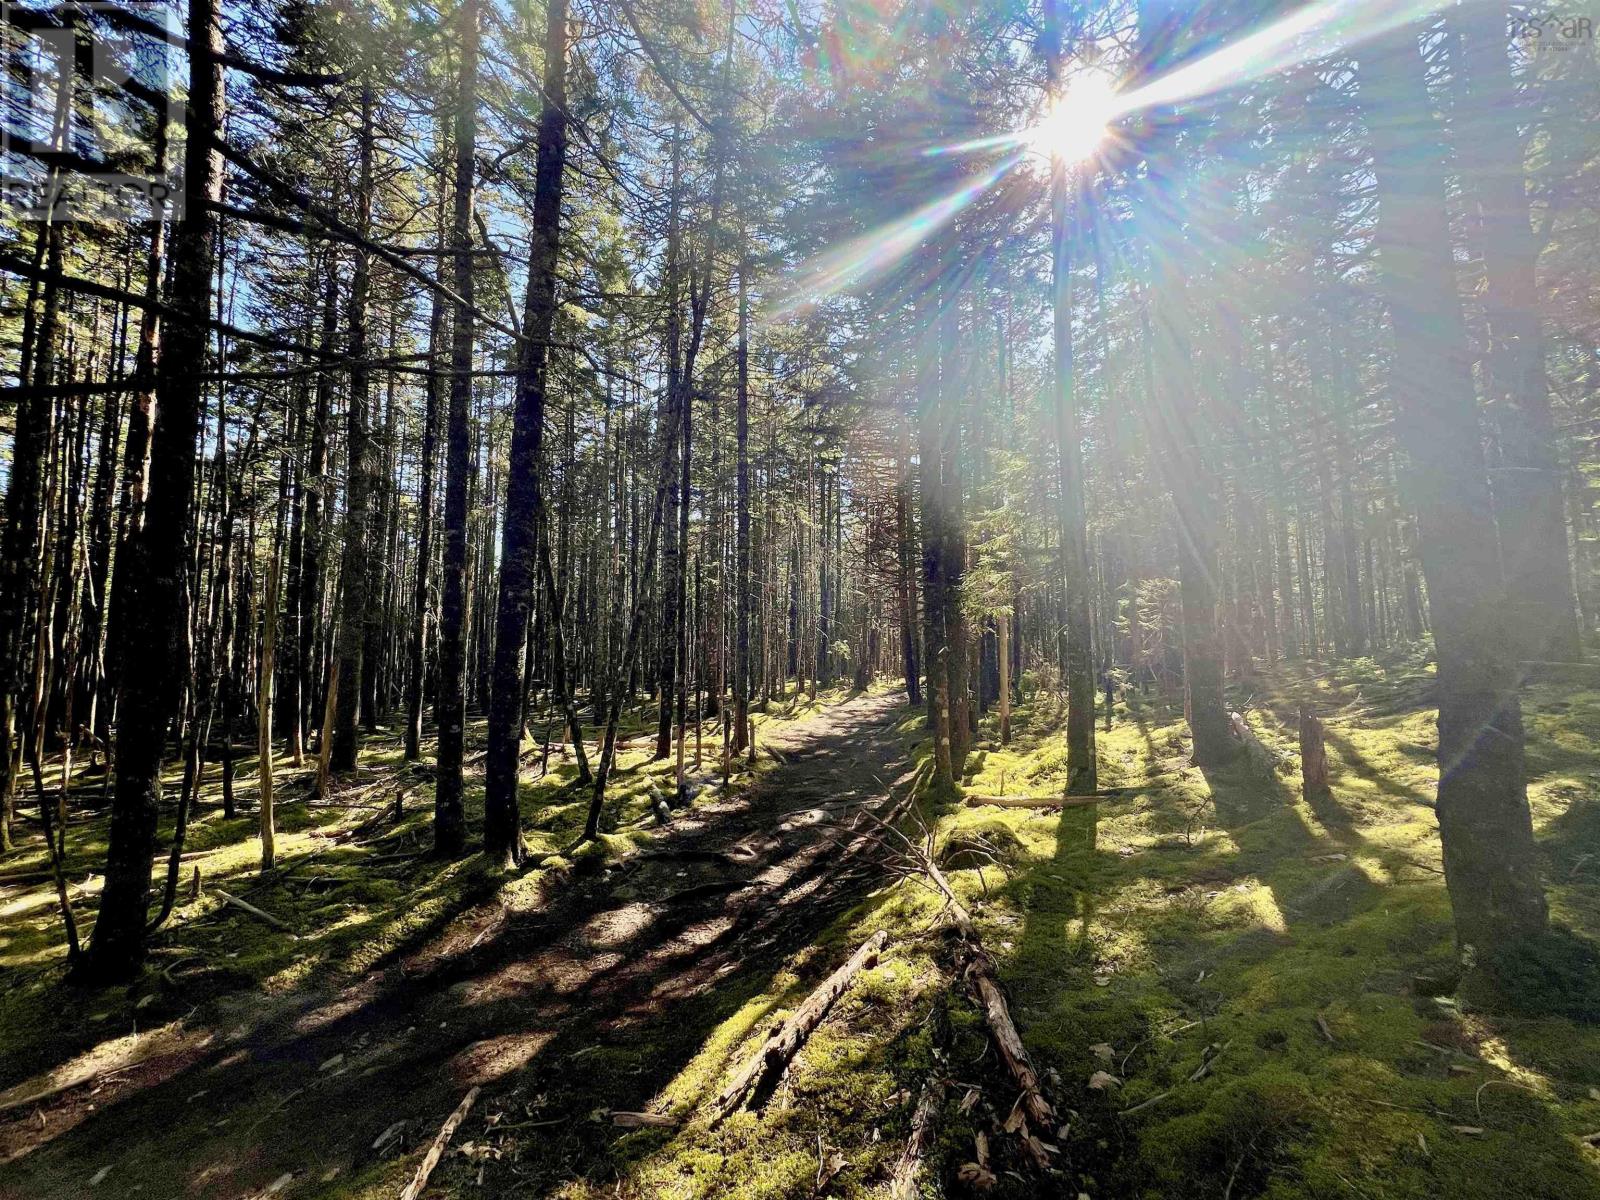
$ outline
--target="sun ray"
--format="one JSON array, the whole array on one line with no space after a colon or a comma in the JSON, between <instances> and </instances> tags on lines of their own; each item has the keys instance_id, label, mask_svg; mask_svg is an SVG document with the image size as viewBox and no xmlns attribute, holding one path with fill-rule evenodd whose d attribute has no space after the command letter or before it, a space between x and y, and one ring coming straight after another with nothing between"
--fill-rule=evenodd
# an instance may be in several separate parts
<instances>
[{"instance_id":1,"label":"sun ray","mask_svg":"<svg viewBox=\"0 0 1600 1200\"><path fill-rule=\"evenodd\" d=\"M1066 93L1049 104L1044 117L1016 130L925 149L923 156L952 156L1006 150L1000 162L948 194L808 262L799 272L801 278L770 312L780 316L866 281L892 266L1029 156L1062 153L1072 162L1090 157L1119 120L1140 111L1192 102L1347 50L1446 7L1445 0L1321 0L1139 86L1118 92L1115 79L1097 69L1081 74Z\"/></svg>"}]
</instances>

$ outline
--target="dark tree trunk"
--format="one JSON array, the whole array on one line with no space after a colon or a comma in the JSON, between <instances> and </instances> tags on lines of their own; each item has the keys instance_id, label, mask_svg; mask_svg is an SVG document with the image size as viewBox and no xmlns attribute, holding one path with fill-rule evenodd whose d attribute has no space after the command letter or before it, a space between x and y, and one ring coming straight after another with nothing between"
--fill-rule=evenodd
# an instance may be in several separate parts
<instances>
[{"instance_id":1,"label":"dark tree trunk","mask_svg":"<svg viewBox=\"0 0 1600 1200\"><path fill-rule=\"evenodd\" d=\"M424 425L420 451L417 550L413 587L406 699L405 760L420 760L426 673L426 661L430 619L429 584L432 560L435 498L435 464L441 416L443 381L436 367L443 340L445 301L436 291L433 297L429 331L429 372L426 383ZM447 258L441 253L439 268L441 282Z\"/></svg>"},{"instance_id":2,"label":"dark tree trunk","mask_svg":"<svg viewBox=\"0 0 1600 1200\"><path fill-rule=\"evenodd\" d=\"M895 495L898 570L896 585L901 633L901 654L908 704L914 708L922 706L923 702L918 655L916 620L917 610L913 539L912 495L913 490L905 428L902 422L898 474Z\"/></svg>"},{"instance_id":3,"label":"dark tree trunk","mask_svg":"<svg viewBox=\"0 0 1600 1200\"><path fill-rule=\"evenodd\" d=\"M566 0L552 0L548 6L545 51L544 102L538 133L531 245L523 330L525 339L518 367L503 527L486 768L484 851L490 859L511 867L523 858L518 790L521 735L526 697L525 658L536 566L543 565L553 627L561 621L547 547L538 564L542 502L540 476L548 360L548 343L554 323L561 198L567 139L565 106ZM564 662L556 662L557 691L565 692ZM574 715L570 720L580 756L582 731ZM561 697L570 714L570 696Z\"/></svg>"},{"instance_id":4,"label":"dark tree trunk","mask_svg":"<svg viewBox=\"0 0 1600 1200\"><path fill-rule=\"evenodd\" d=\"M1065 158L1055 155L1051 172L1053 327L1053 412L1058 454L1060 519L1065 597L1068 768L1067 795L1092 794L1097 790L1095 719L1096 696L1090 594L1091 587L1078 400L1074 394L1074 376L1071 280L1071 220L1076 185ZM1064 50L1058 0L1049 0L1047 37L1051 85L1060 93Z\"/></svg>"},{"instance_id":5,"label":"dark tree trunk","mask_svg":"<svg viewBox=\"0 0 1600 1200\"><path fill-rule=\"evenodd\" d=\"M436 712L438 736L434 834L435 853L446 858L461 855L466 845L463 781L467 628L468 500L471 469L470 435L474 339L472 233L476 132L479 14L476 0L466 0L460 12L460 68L455 111L455 156L451 234L455 291L460 300L453 313L445 459L444 537Z\"/></svg>"},{"instance_id":6,"label":"dark tree trunk","mask_svg":"<svg viewBox=\"0 0 1600 1200\"><path fill-rule=\"evenodd\" d=\"M155 417L157 359L160 345L161 317L154 303L159 297L166 266L168 222L160 220L153 223L147 259L144 295L147 305L141 317L131 388L132 396L124 445L117 536L117 566L113 571L107 621L107 649L106 676L112 687L111 702L102 708L104 724L109 727L115 702L115 688L122 675L121 655L127 640L122 635L129 605L128 586L131 572L125 569L134 535L142 525L149 475L151 434ZM167 155L167 135L165 122L157 122L153 157L158 170L164 169Z\"/></svg>"},{"instance_id":7,"label":"dark tree trunk","mask_svg":"<svg viewBox=\"0 0 1600 1200\"><path fill-rule=\"evenodd\" d=\"M347 487L341 563L341 583L336 649L340 665L330 766L333 773L349 773L356 769L360 741L359 712L364 686L363 672L375 669L376 664L364 662L373 581L371 504L378 482L369 398L370 372L366 364L372 253L363 245L354 248L355 257L349 313L348 352L352 360L347 413ZM371 234L374 142L373 96L370 83L362 84L356 229L364 239Z\"/></svg>"},{"instance_id":8,"label":"dark tree trunk","mask_svg":"<svg viewBox=\"0 0 1600 1200\"><path fill-rule=\"evenodd\" d=\"M670 525L661 550L663 587L661 596L657 678L658 714L654 759L665 759L671 752L677 659L679 577L682 571L677 534L677 511L688 502L681 494L680 476L675 472L670 482L667 500ZM681 324L679 280L681 179L680 142L677 130L673 130L672 175L667 246L667 316L666 320L667 396L670 411L662 424L674 431L669 453L677 456L688 416L677 411L684 398L680 380L680 350Z\"/></svg>"},{"instance_id":9,"label":"dark tree trunk","mask_svg":"<svg viewBox=\"0 0 1600 1200\"><path fill-rule=\"evenodd\" d=\"M182 220L174 229L172 307L178 318L170 322L157 376L157 403L144 522L131 544L132 594L124 659L114 792L104 890L88 956L87 974L99 980L127 979L137 972L144 959L154 846L161 791L160 771L167 727L178 710L187 662L187 566L192 523L191 506L201 413L213 265L213 219L208 209L220 195L220 157L213 147L221 127L223 91L220 15L211 0L190 0L188 33L190 70Z\"/></svg>"},{"instance_id":10,"label":"dark tree trunk","mask_svg":"<svg viewBox=\"0 0 1600 1200\"><path fill-rule=\"evenodd\" d=\"M747 254L741 258L739 274L739 305L737 355L736 441L737 445L737 538L736 557L737 628L734 679L734 720L732 734L732 747L735 754L747 751L750 695L751 547L750 479L748 446L749 414L748 336L749 312L747 289L749 262Z\"/></svg>"},{"instance_id":11,"label":"dark tree trunk","mask_svg":"<svg viewBox=\"0 0 1600 1200\"><path fill-rule=\"evenodd\" d=\"M27 618L39 585L37 556L42 527L45 476L52 403L48 392L58 332L59 290L55 283L61 272L61 225L53 222L38 229L38 254L45 266L40 315L35 327L32 294L24 315L24 374L31 372L33 387L21 394L17 408L10 475L5 504L6 522L0 541L0 742L0 849L10 851L16 781L13 777L12 737L17 724L16 701L22 678Z\"/></svg>"},{"instance_id":12,"label":"dark tree trunk","mask_svg":"<svg viewBox=\"0 0 1600 1200\"><path fill-rule=\"evenodd\" d=\"M920 328L917 334L917 386L923 585L924 659L927 683L928 722L934 745L935 784L947 788L953 785L952 718L948 662L952 651L947 639L945 592L948 585L944 559L946 541L944 489L941 479L944 411L940 396L938 341L931 314L919 312Z\"/></svg>"},{"instance_id":13,"label":"dark tree trunk","mask_svg":"<svg viewBox=\"0 0 1600 1200\"><path fill-rule=\"evenodd\" d=\"M328 437L333 395L333 382L329 372L320 372L316 382L304 488L306 493L299 608L300 620L299 642L294 653L297 657L296 682L298 693L296 721L302 731L318 717L323 700L313 682L319 675L316 650L323 633L322 597L327 554L327 531L332 485L329 473ZM333 351L337 326L338 288L337 258L330 253L325 267L327 274L323 298L320 349ZM304 733L291 732L292 741L304 742Z\"/></svg>"},{"instance_id":14,"label":"dark tree trunk","mask_svg":"<svg viewBox=\"0 0 1600 1200\"><path fill-rule=\"evenodd\" d=\"M1317 812L1323 812L1331 797L1322 724L1306 705L1301 704L1298 713L1298 739L1301 762L1303 799Z\"/></svg>"}]
</instances>

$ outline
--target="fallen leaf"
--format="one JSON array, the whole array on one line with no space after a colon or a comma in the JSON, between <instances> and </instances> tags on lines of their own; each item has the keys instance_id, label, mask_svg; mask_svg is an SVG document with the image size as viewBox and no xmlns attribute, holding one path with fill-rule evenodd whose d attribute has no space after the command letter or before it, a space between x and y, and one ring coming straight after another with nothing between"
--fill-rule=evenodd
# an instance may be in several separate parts
<instances>
[{"instance_id":1,"label":"fallen leaf","mask_svg":"<svg viewBox=\"0 0 1600 1200\"><path fill-rule=\"evenodd\" d=\"M848 1164L848 1160L837 1151L830 1151L825 1158L817 1179L816 1190L820 1193Z\"/></svg>"},{"instance_id":2,"label":"fallen leaf","mask_svg":"<svg viewBox=\"0 0 1600 1200\"><path fill-rule=\"evenodd\" d=\"M976 1192L986 1192L991 1190L998 1184L998 1179L990 1170L976 1163L970 1162L961 1166L958 1171L958 1180Z\"/></svg>"},{"instance_id":3,"label":"fallen leaf","mask_svg":"<svg viewBox=\"0 0 1600 1200\"><path fill-rule=\"evenodd\" d=\"M1088 1082L1088 1087L1092 1090L1103 1090L1109 1088L1120 1087L1122 1081L1117 1077L1103 1070L1097 1070L1091 1076Z\"/></svg>"}]
</instances>

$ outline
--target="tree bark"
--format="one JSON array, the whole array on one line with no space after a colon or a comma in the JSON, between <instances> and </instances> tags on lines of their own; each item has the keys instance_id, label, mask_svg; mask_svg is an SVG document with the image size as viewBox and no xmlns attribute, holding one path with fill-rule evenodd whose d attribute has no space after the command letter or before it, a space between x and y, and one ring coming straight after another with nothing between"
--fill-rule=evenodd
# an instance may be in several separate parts
<instances>
[{"instance_id":1,"label":"tree bark","mask_svg":"<svg viewBox=\"0 0 1600 1200\"><path fill-rule=\"evenodd\" d=\"M1063 155L1053 156L1051 171L1053 338L1053 409L1059 464L1059 500L1066 613L1068 714L1067 719L1068 766L1067 795L1091 793L1097 789L1095 730L1096 698L1083 463L1077 399L1074 394L1071 268L1071 216L1076 181ZM1062 97L1064 50L1059 0L1049 0L1046 40L1052 90Z\"/></svg>"},{"instance_id":2,"label":"tree bark","mask_svg":"<svg viewBox=\"0 0 1600 1200\"><path fill-rule=\"evenodd\" d=\"M154 844L161 791L160 772L167 727L179 707L186 656L187 566L192 521L191 508L201 411L213 266L213 219L209 210L220 194L221 162L213 143L220 130L224 102L219 13L212 0L192 0L189 9L189 102L183 197L186 211L174 230L172 308L179 317L169 326L157 376L157 405L144 524L132 541L133 603L128 620L106 880L85 969L89 978L106 981L132 978L144 960Z\"/></svg>"},{"instance_id":3,"label":"tree bark","mask_svg":"<svg viewBox=\"0 0 1600 1200\"><path fill-rule=\"evenodd\" d=\"M460 13L460 67L455 118L455 154L451 238L456 296L461 297L453 313L447 423L443 527L444 541L436 717L438 732L433 849L441 857L458 857L466 847L463 781L465 718L468 540L468 497L472 466L470 447L474 337L472 233L479 23L478 0L465 0Z\"/></svg>"},{"instance_id":4,"label":"tree bark","mask_svg":"<svg viewBox=\"0 0 1600 1200\"><path fill-rule=\"evenodd\" d=\"M1508 628L1520 660L1576 661L1583 657L1567 543L1560 464L1555 445L1535 271L1537 249L1531 224L1524 168L1525 152L1517 123L1526 113L1517 96L1507 53L1506 9L1485 3L1463 7L1450 15L1459 32L1466 106L1457 112L1457 146L1463 195L1477 222L1471 227L1483 260L1488 341L1483 366L1487 410L1499 459L1491 465L1492 492L1506 579L1516 582L1507 592Z\"/></svg>"},{"instance_id":5,"label":"tree bark","mask_svg":"<svg viewBox=\"0 0 1600 1200\"><path fill-rule=\"evenodd\" d=\"M1386 38L1362 62L1380 217L1376 237L1382 288L1390 311L1395 345L1391 383L1398 438L1411 459L1411 489L1418 508L1423 572L1427 584L1437 655L1440 775L1437 804L1445 872L1459 944L1484 965L1546 929L1547 915L1525 790L1524 733L1518 697L1518 671L1506 621L1508 597L1497 554L1493 512L1482 452L1466 331L1454 272L1442 161L1414 26Z\"/></svg>"},{"instance_id":6,"label":"tree bark","mask_svg":"<svg viewBox=\"0 0 1600 1200\"><path fill-rule=\"evenodd\" d=\"M538 131L531 244L521 356L518 370L503 527L486 768L484 849L489 858L510 867L521 863L524 852L520 829L519 784L520 745L526 695L525 660L542 510L540 477L548 360L548 343L554 319L561 199L567 140L565 96L567 10L565 0L552 0L548 6L545 48L544 103ZM559 625L561 616L546 548L542 559L553 625ZM563 696L580 757L582 753L582 730L571 710L570 696ZM557 687L564 692L564 663L557 663Z\"/></svg>"},{"instance_id":7,"label":"tree bark","mask_svg":"<svg viewBox=\"0 0 1600 1200\"><path fill-rule=\"evenodd\" d=\"M739 273L739 314L738 318L736 423L737 467L736 501L737 507L736 557L737 624L734 681L734 713L732 735L734 753L741 754L747 750L750 694L751 551L750 470L748 446L749 424L749 395L748 346L749 312L747 289L750 266L746 251L741 257Z\"/></svg>"},{"instance_id":8,"label":"tree bark","mask_svg":"<svg viewBox=\"0 0 1600 1200\"><path fill-rule=\"evenodd\" d=\"M16 787L12 741L17 722L16 697L21 684L26 622L39 585L37 554L42 529L43 487L51 414L48 386L57 335L58 290L53 279L60 275L62 230L54 220L38 229L38 250L46 266L38 325L33 327L33 297L25 311L24 345L32 347L32 358L22 369L31 370L33 387L20 396L15 420L10 475L5 501L6 524L0 539L0 740L0 850L10 851Z\"/></svg>"},{"instance_id":9,"label":"tree bark","mask_svg":"<svg viewBox=\"0 0 1600 1200\"><path fill-rule=\"evenodd\" d=\"M412 621L407 682L404 755L407 762L420 760L430 618L429 585L434 548L435 469L444 383L434 365L441 350L444 333L444 298L434 294L429 331L429 373L426 381L424 425L420 452L417 549L412 598ZM439 271L442 277L446 264L442 235Z\"/></svg>"},{"instance_id":10,"label":"tree bark","mask_svg":"<svg viewBox=\"0 0 1600 1200\"><path fill-rule=\"evenodd\" d=\"M364 684L363 672L373 670L377 664L364 662L372 585L371 500L379 482L374 458L369 395L370 375L366 364L372 253L365 245L356 245L349 314L348 352L352 360L347 413L347 484L341 565L342 587L338 624L341 689L337 700L330 770L337 774L355 771L360 744L359 713ZM374 100L370 83L362 84L356 226L362 238L370 236L372 222L374 138Z\"/></svg>"}]
</instances>

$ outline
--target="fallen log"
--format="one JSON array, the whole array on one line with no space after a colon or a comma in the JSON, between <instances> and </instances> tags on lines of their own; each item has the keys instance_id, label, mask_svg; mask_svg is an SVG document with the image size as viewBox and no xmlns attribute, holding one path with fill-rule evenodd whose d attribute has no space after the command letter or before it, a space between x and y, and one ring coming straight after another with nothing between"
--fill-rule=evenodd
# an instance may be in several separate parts
<instances>
[{"instance_id":1,"label":"fallen log","mask_svg":"<svg viewBox=\"0 0 1600 1200\"><path fill-rule=\"evenodd\" d=\"M1099 803L1103 800L1123 798L1149 791L1163 790L1161 786L1145 787L1116 787L1068 796L1015 796L970 794L965 797L965 802L968 807L988 806L1017 809L1055 809L1088 807Z\"/></svg>"},{"instance_id":2,"label":"fallen log","mask_svg":"<svg viewBox=\"0 0 1600 1200\"><path fill-rule=\"evenodd\" d=\"M475 1085L468 1092L442 1126L417 1170L412 1180L401 1194L400 1200L417 1200L421 1196L431 1174L441 1158L449 1142L479 1095L480 1089Z\"/></svg>"},{"instance_id":3,"label":"fallen log","mask_svg":"<svg viewBox=\"0 0 1600 1200\"><path fill-rule=\"evenodd\" d=\"M283 931L290 931L290 926L279 918L219 888L214 889L215 893L227 904L237 908Z\"/></svg>"},{"instance_id":4,"label":"fallen log","mask_svg":"<svg viewBox=\"0 0 1600 1200\"><path fill-rule=\"evenodd\" d=\"M880 930L860 946L851 957L814 990L797 1010L770 1034L762 1046L744 1065L716 1099L713 1126L719 1124L744 1102L746 1095L772 1078L790 1061L860 971L875 964L887 940L887 932Z\"/></svg>"},{"instance_id":5,"label":"fallen log","mask_svg":"<svg viewBox=\"0 0 1600 1200\"><path fill-rule=\"evenodd\" d=\"M919 853L924 871L944 896L948 915L963 943L963 974L975 992L998 1051L1020 1093L1012 1117L1028 1154L1042 1168L1050 1166L1049 1151L1029 1126L1029 1122L1042 1131L1051 1129L1055 1116L1053 1108L1043 1095L1041 1083L1010 1013L1007 1002L996 978L993 959L986 951L972 917L956 896L940 868L928 855Z\"/></svg>"},{"instance_id":6,"label":"fallen log","mask_svg":"<svg viewBox=\"0 0 1600 1200\"><path fill-rule=\"evenodd\" d=\"M931 1075L923 1086L917 1107L912 1118L910 1135L893 1172L890 1191L891 1200L915 1200L919 1194L918 1179L924 1155L937 1134L937 1120L945 1097L945 1085L943 1079Z\"/></svg>"}]
</instances>

